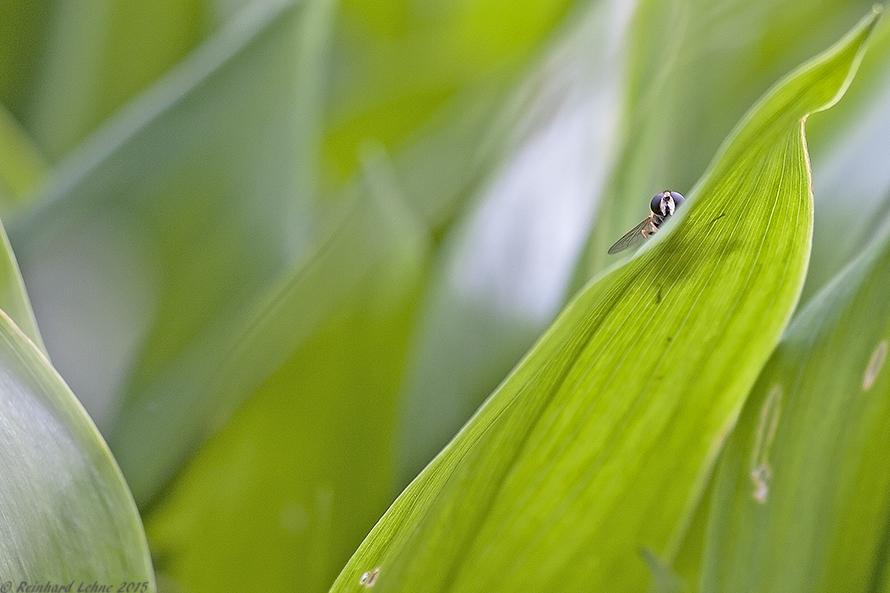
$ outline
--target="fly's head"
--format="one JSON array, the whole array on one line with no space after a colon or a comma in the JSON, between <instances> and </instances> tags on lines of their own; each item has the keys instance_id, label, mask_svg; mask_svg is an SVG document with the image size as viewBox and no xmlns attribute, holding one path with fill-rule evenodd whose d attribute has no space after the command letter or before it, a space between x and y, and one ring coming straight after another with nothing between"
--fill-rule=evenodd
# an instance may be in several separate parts
<instances>
[{"instance_id":1,"label":"fly's head","mask_svg":"<svg viewBox=\"0 0 890 593\"><path fill-rule=\"evenodd\" d=\"M653 197L650 203L650 208L654 215L659 216L663 219L673 215L677 207L684 202L684 197L679 193L671 191L664 191Z\"/></svg>"}]
</instances>

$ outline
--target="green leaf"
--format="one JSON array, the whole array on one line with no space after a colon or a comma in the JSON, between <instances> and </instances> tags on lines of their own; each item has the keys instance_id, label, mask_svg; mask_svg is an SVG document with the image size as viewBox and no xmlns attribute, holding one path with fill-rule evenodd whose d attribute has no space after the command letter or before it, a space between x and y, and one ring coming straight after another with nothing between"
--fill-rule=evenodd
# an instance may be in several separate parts
<instances>
[{"instance_id":1,"label":"green leaf","mask_svg":"<svg viewBox=\"0 0 890 593\"><path fill-rule=\"evenodd\" d=\"M191 459L145 521L159 573L188 590L320 591L326 591L345 562L392 499L392 448L403 354L407 347L426 243L422 225L392 192L378 193L361 192L340 225L314 258L297 268L243 327L245 337L206 389L223 406L236 395L238 410ZM176 430L162 429L166 438L176 438ZM150 410L145 410L139 420L150 420Z\"/></svg>"},{"instance_id":2,"label":"green leaf","mask_svg":"<svg viewBox=\"0 0 890 593\"><path fill-rule=\"evenodd\" d=\"M49 31L41 50L26 121L45 151L54 157L64 155L113 112L171 67L192 49L205 33L204 14L208 12L206 0L160 0L153 2L116 2L112 0L96 0L88 3L50 3Z\"/></svg>"},{"instance_id":3,"label":"green leaf","mask_svg":"<svg viewBox=\"0 0 890 593\"><path fill-rule=\"evenodd\" d=\"M18 202L45 174L46 165L23 131L4 108L0 104L0 207L7 208ZM46 355L46 350L39 332L15 256L12 250L4 227L0 224L0 307L18 326L33 343Z\"/></svg>"},{"instance_id":4,"label":"green leaf","mask_svg":"<svg viewBox=\"0 0 890 593\"><path fill-rule=\"evenodd\" d=\"M612 37L614 5L595 2L571 21L573 26L544 53L515 88L501 91L496 112L477 124L484 148L474 152L478 168L488 172L484 180L473 179L467 203L444 239L423 308L404 394L406 410L402 419L402 484L407 484L449 440L553 320L565 302L574 265L594 215L597 194L607 182L609 161L598 156L608 153L617 135L620 88L619 47ZM428 197L430 192L413 194Z\"/></svg>"},{"instance_id":5,"label":"green leaf","mask_svg":"<svg viewBox=\"0 0 890 593\"><path fill-rule=\"evenodd\" d=\"M877 26L869 43L869 50L864 58L859 72L839 107L814 117L808 123L814 177L813 181L816 211L813 250L802 299L808 300L855 257L874 234L887 209L890 196L890 169L886 165L886 140L890 135L890 111L886 108L890 101L890 19L884 18Z\"/></svg>"},{"instance_id":6,"label":"green leaf","mask_svg":"<svg viewBox=\"0 0 890 593\"><path fill-rule=\"evenodd\" d=\"M12 115L0 104L0 199L0 205L4 213L24 201L26 197L47 172L47 164L24 130L19 126Z\"/></svg>"},{"instance_id":7,"label":"green leaf","mask_svg":"<svg viewBox=\"0 0 890 593\"><path fill-rule=\"evenodd\" d=\"M360 148L370 137L391 148L410 137L448 100L476 85L488 85L491 79L513 69L547 35L574 2L570 0L485 0L481 2L441 2L420 6L413 0L389 0L385 2L344 2L340 4L341 23L334 41L334 54L340 56L338 68L332 69L331 115L325 149L328 177L341 178L354 171ZM468 143L460 148L471 155L478 144ZM421 167L429 172L433 163L426 162ZM466 171L457 171L459 179Z\"/></svg>"},{"instance_id":8,"label":"green leaf","mask_svg":"<svg viewBox=\"0 0 890 593\"><path fill-rule=\"evenodd\" d=\"M755 386L721 460L713 496L703 564L701 591L850 592L882 591L887 589L887 536L890 523L890 461L886 428L890 422L890 375L886 364L890 331L890 227L885 220L884 229L875 242L806 305L794 319Z\"/></svg>"},{"instance_id":9,"label":"green leaf","mask_svg":"<svg viewBox=\"0 0 890 593\"><path fill-rule=\"evenodd\" d=\"M28 0L10 0L0 4L0 78L0 101L20 118L27 109L27 104L30 97L29 90L39 69L40 51L45 37L50 11L46 9L49 3L41 3L37 6Z\"/></svg>"},{"instance_id":10,"label":"green leaf","mask_svg":"<svg viewBox=\"0 0 890 593\"><path fill-rule=\"evenodd\" d=\"M19 269L4 228L0 224L0 310L4 311L27 337L46 355L46 349L41 338Z\"/></svg>"},{"instance_id":11,"label":"green leaf","mask_svg":"<svg viewBox=\"0 0 890 593\"><path fill-rule=\"evenodd\" d=\"M330 30L332 2L325 0L306 3L271 1L250 6L138 99L130 103L54 171L52 179L25 217L12 221L9 232L54 362L107 436L140 505L153 495L222 418L214 402L204 400L204 378L216 371L220 358L231 352L232 320L248 315L291 265L308 257L315 244L318 211L312 195L319 114L316 82L321 62L318 52L326 46L324 32ZM150 432L136 421L148 406L154 423L166 427L183 427L173 440L166 431ZM162 391L173 386L181 389L173 394ZM161 391L170 400L155 401ZM209 345L215 355L204 358Z\"/></svg>"},{"instance_id":12,"label":"green leaf","mask_svg":"<svg viewBox=\"0 0 890 593\"><path fill-rule=\"evenodd\" d=\"M150 590L154 590L152 570L139 514L119 470L105 444L79 403L46 359L9 319L5 313L0 312L0 477L0 524L3 537L0 541L0 573L5 582L66 585L70 582L92 585L94 581L106 586L119 586L121 582L148 582Z\"/></svg>"},{"instance_id":13,"label":"green leaf","mask_svg":"<svg viewBox=\"0 0 890 593\"><path fill-rule=\"evenodd\" d=\"M218 267L231 256L238 265L247 294L237 295L237 301L225 303L218 295L208 300L207 323L185 337L184 346L160 368L141 369L144 383L130 386L130 398L118 417L111 444L140 505L147 503L183 464L213 430L222 425L255 386L305 334L337 297L337 288L352 281L348 265L317 286L303 278L282 290L281 283L289 284L283 262L311 260L314 255L302 255L311 246L299 245L298 258L287 252L294 248L287 242L313 240L324 246L326 237L314 237L306 227L311 222L322 228L324 219L311 209L309 170L313 159L308 148L317 105L300 92L292 104L275 100L275 107L285 111L256 113L268 126L280 118L285 124L304 126L305 137L287 125L277 147L272 142L276 165L288 173L269 175L274 184L269 195L261 197L266 185L247 167L236 175L260 201L256 222L231 210L219 223L223 257L211 263ZM243 78L253 63L269 59L264 51L270 51L292 71L290 76L278 78L276 69L267 65L264 83L277 86L283 82L290 93L295 80L313 80L320 46L324 47L324 31L329 30L333 2L322 0L271 13L259 39L267 48L246 47L245 64L238 60L227 66L238 70L226 73L226 79L239 86L251 84ZM179 315L191 316L177 301L162 321L150 351L143 353L142 367L152 367L151 355L169 358L166 333L182 331L175 321ZM311 301L320 311L303 310L295 325L280 324L280 291L285 294L285 310L293 299L306 296L307 284L319 300ZM254 251L254 268L238 253L232 253L232 237L225 232L229 224L237 225L242 245ZM191 274L202 257L199 249L187 255L190 260L179 264L183 274ZM239 284L225 272L213 282L220 287ZM293 56L294 36L302 42L304 53ZM265 232L264 241L257 241L249 234L257 224L256 232ZM224 199L244 204L244 195L229 194ZM298 124L292 120L291 109L307 118ZM295 69L294 57L311 64ZM276 312L271 319L265 315L267 307ZM187 290L191 279L187 277L181 290ZM247 128L241 132L249 136L257 133ZM298 166L285 162L291 156ZM367 253L372 258L376 251L369 249Z\"/></svg>"},{"instance_id":14,"label":"green leaf","mask_svg":"<svg viewBox=\"0 0 890 593\"><path fill-rule=\"evenodd\" d=\"M877 17L872 13L841 42L785 79L752 109L725 144L671 225L631 260L595 279L568 307L526 357L461 432L396 501L341 573L332 591L356 591L372 577L377 591L641 590L649 577L639 549L648 548L647 556L668 558L674 553L722 443L759 372L785 326L799 294L807 262L812 225L812 206L802 123L809 113L834 104L845 88Z\"/></svg>"},{"instance_id":15,"label":"green leaf","mask_svg":"<svg viewBox=\"0 0 890 593\"><path fill-rule=\"evenodd\" d=\"M615 257L605 254L610 244L649 211L641 197L666 187L686 192L745 109L781 74L826 44L846 31L865 9L823 0L802 6L795 2L766 2L744 11L721 10L708 0L646 1L633 10L623 1L580 2L542 54L527 67L512 90L497 89L496 111L473 123L472 137L458 137L459 121L451 117L451 136L463 145L444 144L449 151L412 151L420 156L398 170L410 198L425 212L441 206L443 190L470 178L464 205L445 238L421 315L412 366L405 388L407 412L403 415L403 483L407 483L440 450L541 333L572 294ZM479 105L468 97L453 106L461 113ZM577 267L573 285L567 288L566 268ZM577 262L587 234L589 252ZM428 146L444 135L440 133L425 139ZM412 180L429 179L422 188ZM726 31L734 31L729 45Z\"/></svg>"},{"instance_id":16,"label":"green leaf","mask_svg":"<svg viewBox=\"0 0 890 593\"><path fill-rule=\"evenodd\" d=\"M738 9L729 2L705 0L642 0L636 5L621 59L626 83L623 91L621 128L624 132L607 154L615 163L602 195L586 251L578 266L576 289L614 260L606 250L621 234L649 213L645 203L639 198L667 188L684 193L694 184L736 122L778 78L844 34L870 7L871 1L814 0L805 4L791 0L760 0Z\"/></svg>"}]
</instances>

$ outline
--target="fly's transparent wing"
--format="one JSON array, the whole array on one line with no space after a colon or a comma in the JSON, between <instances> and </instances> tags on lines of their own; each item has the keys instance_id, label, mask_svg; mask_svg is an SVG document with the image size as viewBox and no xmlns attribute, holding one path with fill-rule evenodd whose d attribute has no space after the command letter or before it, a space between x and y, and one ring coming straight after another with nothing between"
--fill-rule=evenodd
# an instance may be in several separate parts
<instances>
[{"instance_id":1,"label":"fly's transparent wing","mask_svg":"<svg viewBox=\"0 0 890 593\"><path fill-rule=\"evenodd\" d=\"M614 254L644 242L650 235L655 233L657 228L652 221L652 217L648 217L625 234L608 250L608 254Z\"/></svg>"}]
</instances>

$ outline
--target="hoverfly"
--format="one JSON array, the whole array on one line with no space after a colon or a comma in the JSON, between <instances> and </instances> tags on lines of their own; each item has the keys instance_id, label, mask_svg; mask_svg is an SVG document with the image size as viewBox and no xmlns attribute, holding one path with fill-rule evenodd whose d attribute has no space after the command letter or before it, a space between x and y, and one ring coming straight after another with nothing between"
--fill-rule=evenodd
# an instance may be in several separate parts
<instances>
[{"instance_id":1,"label":"hoverfly","mask_svg":"<svg viewBox=\"0 0 890 593\"><path fill-rule=\"evenodd\" d=\"M644 241L657 232L666 219L670 217L683 202L685 198L679 193L671 191L664 191L653 197L650 203L651 215L625 234L608 250L608 254L614 254L638 244Z\"/></svg>"}]
</instances>

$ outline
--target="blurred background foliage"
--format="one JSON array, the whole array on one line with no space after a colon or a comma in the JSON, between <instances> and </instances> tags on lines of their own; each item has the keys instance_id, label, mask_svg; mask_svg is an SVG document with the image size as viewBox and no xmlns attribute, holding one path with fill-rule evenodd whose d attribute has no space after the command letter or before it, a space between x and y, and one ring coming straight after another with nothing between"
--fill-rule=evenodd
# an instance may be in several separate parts
<instances>
[{"instance_id":1,"label":"blurred background foliage","mask_svg":"<svg viewBox=\"0 0 890 593\"><path fill-rule=\"evenodd\" d=\"M648 197L665 188L688 191L740 116L779 77L841 36L871 7L871 1L703 0L302 0L95 0L7 0L0 8L0 209L51 359L107 439L143 514L161 591L324 591L396 494L447 441L500 381L580 285L606 266L608 244L645 216ZM890 192L890 29L883 19L848 97L835 109L811 118L816 227L805 301L848 262L877 227Z\"/></svg>"}]
</instances>

